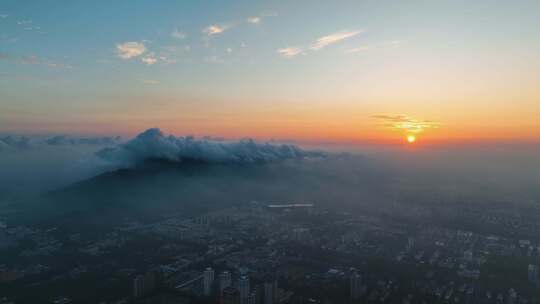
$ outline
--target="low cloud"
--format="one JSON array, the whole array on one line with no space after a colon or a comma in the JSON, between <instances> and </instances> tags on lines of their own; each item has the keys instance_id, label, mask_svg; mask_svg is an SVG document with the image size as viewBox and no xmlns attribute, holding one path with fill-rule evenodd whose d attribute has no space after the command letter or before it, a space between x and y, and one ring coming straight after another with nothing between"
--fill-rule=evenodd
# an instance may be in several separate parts
<instances>
[{"instance_id":1,"label":"low cloud","mask_svg":"<svg viewBox=\"0 0 540 304\"><path fill-rule=\"evenodd\" d=\"M267 143L258 143L250 139L235 141L216 141L208 139L197 139L191 136L183 137L176 137L172 135L165 135L158 128L146 130L131 140L115 147L101 150L96 154L102 159L119 165L130 166L151 159L159 159L176 162L189 161L197 161L211 163L263 163L291 159L299 159L324 156L322 152L306 151L292 145L275 145Z\"/></svg>"},{"instance_id":2,"label":"low cloud","mask_svg":"<svg viewBox=\"0 0 540 304\"><path fill-rule=\"evenodd\" d=\"M44 143L51 145L114 145L119 143L123 140L120 136L116 136L110 137L112 136L98 137L71 137L63 135L58 136L52 137L45 140L44 139Z\"/></svg>"},{"instance_id":3,"label":"low cloud","mask_svg":"<svg viewBox=\"0 0 540 304\"><path fill-rule=\"evenodd\" d=\"M38 138L13 135L6 135L4 136L0 136L0 151L16 151L25 150L47 146L59 146L66 145L64 146L85 145L114 145L118 144L122 141L121 137L117 136L91 137L76 137L61 135L43 138Z\"/></svg>"},{"instance_id":4,"label":"low cloud","mask_svg":"<svg viewBox=\"0 0 540 304\"><path fill-rule=\"evenodd\" d=\"M119 57L123 59L129 59L140 56L141 55L146 52L146 47L143 43L139 42L123 42L125 43L120 43L116 45L116 52Z\"/></svg>"},{"instance_id":5,"label":"low cloud","mask_svg":"<svg viewBox=\"0 0 540 304\"><path fill-rule=\"evenodd\" d=\"M33 195L42 191L46 191L94 176L110 169L107 163L96 157L95 153L103 148L117 145L122 142L122 138L113 136L95 137L85 137L61 135L40 137L11 135L0 135L0 201L20 198Z\"/></svg>"},{"instance_id":6,"label":"low cloud","mask_svg":"<svg viewBox=\"0 0 540 304\"><path fill-rule=\"evenodd\" d=\"M8 136L0 137L0 150L16 150L29 148L33 145L31 141L28 137L20 136L6 135Z\"/></svg>"}]
</instances>

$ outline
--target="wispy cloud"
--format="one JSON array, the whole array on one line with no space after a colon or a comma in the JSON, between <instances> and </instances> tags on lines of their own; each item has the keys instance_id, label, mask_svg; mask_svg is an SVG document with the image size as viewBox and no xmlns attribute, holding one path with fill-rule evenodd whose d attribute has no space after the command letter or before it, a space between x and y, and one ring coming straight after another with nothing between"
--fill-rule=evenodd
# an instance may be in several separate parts
<instances>
[{"instance_id":1,"label":"wispy cloud","mask_svg":"<svg viewBox=\"0 0 540 304\"><path fill-rule=\"evenodd\" d=\"M215 56L208 56L204 57L204 62L209 63L223 63L225 62L221 57L217 56L213 55Z\"/></svg>"},{"instance_id":2,"label":"wispy cloud","mask_svg":"<svg viewBox=\"0 0 540 304\"><path fill-rule=\"evenodd\" d=\"M249 17L245 20L249 23L254 24L259 24L261 22L262 18L258 16L251 16L253 17Z\"/></svg>"},{"instance_id":3,"label":"wispy cloud","mask_svg":"<svg viewBox=\"0 0 540 304\"><path fill-rule=\"evenodd\" d=\"M224 25L210 25L203 29L203 32L207 34L209 36L220 34L230 28L230 26Z\"/></svg>"},{"instance_id":4,"label":"wispy cloud","mask_svg":"<svg viewBox=\"0 0 540 304\"><path fill-rule=\"evenodd\" d=\"M383 126L391 129L404 131L408 133L419 133L427 129L432 129L440 127L440 123L428 120L422 120L416 119L404 114L379 114L377 115L373 115L372 117L382 122Z\"/></svg>"},{"instance_id":5,"label":"wispy cloud","mask_svg":"<svg viewBox=\"0 0 540 304\"><path fill-rule=\"evenodd\" d=\"M16 24L21 25L28 25L32 24L32 20L20 20L16 22L18 23Z\"/></svg>"},{"instance_id":6,"label":"wispy cloud","mask_svg":"<svg viewBox=\"0 0 540 304\"><path fill-rule=\"evenodd\" d=\"M0 53L0 61L8 62L13 64L30 65L39 65L46 66L52 68L61 68L70 69L73 67L68 64L56 62L46 59L42 59L35 55L23 56L19 56L2 53Z\"/></svg>"},{"instance_id":7,"label":"wispy cloud","mask_svg":"<svg viewBox=\"0 0 540 304\"><path fill-rule=\"evenodd\" d=\"M159 81L150 79L146 79L142 81L144 84L149 85L155 85L159 84Z\"/></svg>"},{"instance_id":8,"label":"wispy cloud","mask_svg":"<svg viewBox=\"0 0 540 304\"><path fill-rule=\"evenodd\" d=\"M393 48L395 48L401 46L401 45L406 42L402 40L389 40L391 41L386 41L382 43L381 44L382 47Z\"/></svg>"},{"instance_id":9,"label":"wispy cloud","mask_svg":"<svg viewBox=\"0 0 540 304\"><path fill-rule=\"evenodd\" d=\"M41 27L34 24L32 20L19 20L15 23L20 26L25 30L30 31L36 30L37 31L41 30ZM9 16L7 15L2 15L6 17L2 17L0 16L2 18L6 18Z\"/></svg>"},{"instance_id":10,"label":"wispy cloud","mask_svg":"<svg viewBox=\"0 0 540 304\"><path fill-rule=\"evenodd\" d=\"M173 64L178 62L178 60L174 58L171 58L167 56L159 56L159 60L164 63L169 64Z\"/></svg>"},{"instance_id":11,"label":"wispy cloud","mask_svg":"<svg viewBox=\"0 0 540 304\"><path fill-rule=\"evenodd\" d=\"M289 47L285 48L279 49L278 48L277 53L286 58L291 58L298 55L302 53L302 49L297 47Z\"/></svg>"},{"instance_id":12,"label":"wispy cloud","mask_svg":"<svg viewBox=\"0 0 540 304\"><path fill-rule=\"evenodd\" d=\"M186 34L178 29L176 27L171 33L171 37L175 38L176 39L182 39L186 38Z\"/></svg>"},{"instance_id":13,"label":"wispy cloud","mask_svg":"<svg viewBox=\"0 0 540 304\"><path fill-rule=\"evenodd\" d=\"M376 43L372 45L365 45L354 48L349 49L344 51L345 54L350 54L362 52L374 49L392 49L397 48L404 44L406 42L402 40L389 40L391 41L387 41Z\"/></svg>"},{"instance_id":14,"label":"wispy cloud","mask_svg":"<svg viewBox=\"0 0 540 304\"><path fill-rule=\"evenodd\" d=\"M346 54L351 54L355 53L364 52L369 50L372 48L369 46L359 46L361 47L353 48L349 49L344 52Z\"/></svg>"},{"instance_id":15,"label":"wispy cloud","mask_svg":"<svg viewBox=\"0 0 540 304\"><path fill-rule=\"evenodd\" d=\"M333 44L338 43L356 36L365 31L363 30L355 30L353 31L343 31L335 33L318 38L315 42L308 46L296 47L288 47L276 50L278 51L276 52L286 58L291 58L306 51L317 51L322 49ZM350 52L361 51L358 49L351 49Z\"/></svg>"},{"instance_id":16,"label":"wispy cloud","mask_svg":"<svg viewBox=\"0 0 540 304\"><path fill-rule=\"evenodd\" d=\"M148 65L152 65L156 63L157 63L158 59L156 58L154 54L149 54L149 55L142 57L141 60L144 63Z\"/></svg>"},{"instance_id":17,"label":"wispy cloud","mask_svg":"<svg viewBox=\"0 0 540 304\"><path fill-rule=\"evenodd\" d=\"M33 64L40 64L41 60L35 55L25 56L17 56L4 53L0 53L0 61L3 61L16 64L32 65Z\"/></svg>"},{"instance_id":18,"label":"wispy cloud","mask_svg":"<svg viewBox=\"0 0 540 304\"><path fill-rule=\"evenodd\" d=\"M146 51L146 47L143 43L139 42L123 42L125 43L120 43L116 45L116 52L119 57L123 59L130 59L141 55Z\"/></svg>"},{"instance_id":19,"label":"wispy cloud","mask_svg":"<svg viewBox=\"0 0 540 304\"><path fill-rule=\"evenodd\" d=\"M328 46L345 40L353 37L363 32L363 30L355 30L353 31L344 31L335 33L321 37L310 47L310 49L315 50L319 50Z\"/></svg>"},{"instance_id":20,"label":"wispy cloud","mask_svg":"<svg viewBox=\"0 0 540 304\"><path fill-rule=\"evenodd\" d=\"M277 16L277 13L273 12L266 12L258 15L252 16L251 16L246 19L246 22L257 25L258 24L260 24L263 20L263 18L269 17L273 17Z\"/></svg>"},{"instance_id":21,"label":"wispy cloud","mask_svg":"<svg viewBox=\"0 0 540 304\"><path fill-rule=\"evenodd\" d=\"M0 18L4 19L5 18L9 17L9 15L7 14L0 14Z\"/></svg>"}]
</instances>

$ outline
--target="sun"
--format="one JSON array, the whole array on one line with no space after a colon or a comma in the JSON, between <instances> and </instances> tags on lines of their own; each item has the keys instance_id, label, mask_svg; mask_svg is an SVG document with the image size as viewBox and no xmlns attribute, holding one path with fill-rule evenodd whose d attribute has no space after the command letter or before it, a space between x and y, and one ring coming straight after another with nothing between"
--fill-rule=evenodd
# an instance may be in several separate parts
<instances>
[{"instance_id":1,"label":"sun","mask_svg":"<svg viewBox=\"0 0 540 304\"><path fill-rule=\"evenodd\" d=\"M408 135L407 138L407 142L410 143L414 143L416 141L416 137L413 135Z\"/></svg>"}]
</instances>

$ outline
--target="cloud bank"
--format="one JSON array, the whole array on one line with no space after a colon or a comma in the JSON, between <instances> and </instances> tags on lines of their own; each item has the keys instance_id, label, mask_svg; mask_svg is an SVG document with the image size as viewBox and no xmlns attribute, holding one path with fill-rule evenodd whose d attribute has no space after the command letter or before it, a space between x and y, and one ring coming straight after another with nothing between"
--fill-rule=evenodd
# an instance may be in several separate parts
<instances>
[{"instance_id":1,"label":"cloud bank","mask_svg":"<svg viewBox=\"0 0 540 304\"><path fill-rule=\"evenodd\" d=\"M143 132L130 141L113 148L106 148L96 153L100 158L121 165L129 166L150 159L161 159L176 162L191 160L213 163L263 163L291 159L300 159L325 156L322 152L304 150L292 145L275 145L267 143L258 143L251 139L247 139L233 142L227 141L215 141L207 138L199 139L190 136L184 137L176 137L172 135L165 135L160 129L154 128Z\"/></svg>"}]
</instances>

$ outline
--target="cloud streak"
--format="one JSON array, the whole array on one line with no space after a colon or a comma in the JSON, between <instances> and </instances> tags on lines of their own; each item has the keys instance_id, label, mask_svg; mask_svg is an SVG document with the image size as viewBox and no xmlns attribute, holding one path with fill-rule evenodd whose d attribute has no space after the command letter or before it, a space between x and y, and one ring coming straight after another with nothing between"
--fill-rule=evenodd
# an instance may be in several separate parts
<instances>
[{"instance_id":1,"label":"cloud streak","mask_svg":"<svg viewBox=\"0 0 540 304\"><path fill-rule=\"evenodd\" d=\"M2 53L0 53L0 61L3 61L14 64L29 65L39 65L46 66L52 68L64 68L69 69L73 67L71 65L52 61L47 59L42 59L36 55L24 56L13 55Z\"/></svg>"},{"instance_id":2,"label":"cloud streak","mask_svg":"<svg viewBox=\"0 0 540 304\"><path fill-rule=\"evenodd\" d=\"M276 52L286 58L291 58L304 52L304 50L318 51L329 46L346 40L354 37L364 32L364 30L354 30L352 31L344 31L338 32L324 36L319 38L309 46L297 47L288 47L276 50L278 51ZM353 52L356 50L351 50L349 51Z\"/></svg>"},{"instance_id":3,"label":"cloud streak","mask_svg":"<svg viewBox=\"0 0 540 304\"><path fill-rule=\"evenodd\" d=\"M396 130L404 131L408 133L418 133L422 132L427 129L435 129L440 127L440 123L428 120L419 120L403 114L379 114L377 115L373 115L372 117L382 122L384 127Z\"/></svg>"},{"instance_id":4,"label":"cloud streak","mask_svg":"<svg viewBox=\"0 0 540 304\"><path fill-rule=\"evenodd\" d=\"M279 49L278 48L277 53L286 58L291 58L296 56L302 53L302 49L297 47L289 47L285 48Z\"/></svg>"},{"instance_id":5,"label":"cloud streak","mask_svg":"<svg viewBox=\"0 0 540 304\"><path fill-rule=\"evenodd\" d=\"M344 51L345 54L351 54L358 53L374 49L394 49L399 47L405 43L405 41L401 40L393 40L389 41L385 41L377 44L371 45L366 45L360 46L356 48L352 48Z\"/></svg>"},{"instance_id":6,"label":"cloud streak","mask_svg":"<svg viewBox=\"0 0 540 304\"><path fill-rule=\"evenodd\" d=\"M322 49L326 47L354 37L363 32L363 30L356 30L354 31L343 31L324 36L319 38L310 48L310 49L314 50L318 50Z\"/></svg>"},{"instance_id":7,"label":"cloud streak","mask_svg":"<svg viewBox=\"0 0 540 304\"><path fill-rule=\"evenodd\" d=\"M360 47L349 49L344 52L346 54L351 54L363 52L367 51L371 49L371 47L367 46L360 46Z\"/></svg>"}]
</instances>

